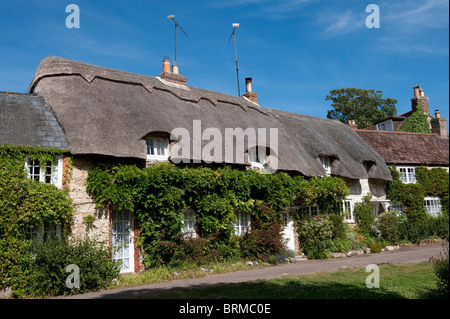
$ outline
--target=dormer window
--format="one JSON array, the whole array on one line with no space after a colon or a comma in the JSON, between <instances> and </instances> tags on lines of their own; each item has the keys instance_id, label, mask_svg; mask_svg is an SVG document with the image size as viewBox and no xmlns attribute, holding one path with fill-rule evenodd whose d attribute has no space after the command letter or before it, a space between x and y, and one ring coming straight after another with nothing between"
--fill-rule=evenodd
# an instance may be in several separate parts
<instances>
[{"instance_id":1,"label":"dormer window","mask_svg":"<svg viewBox=\"0 0 450 319\"><path fill-rule=\"evenodd\" d=\"M376 125L376 129L379 131L394 131L393 126L393 124L392 120L388 120L383 122L382 122Z\"/></svg>"},{"instance_id":2,"label":"dormer window","mask_svg":"<svg viewBox=\"0 0 450 319\"><path fill-rule=\"evenodd\" d=\"M248 154L250 163L252 167L260 168L264 168L264 164L266 163L266 153L265 148L255 147L248 149Z\"/></svg>"},{"instance_id":3,"label":"dormer window","mask_svg":"<svg viewBox=\"0 0 450 319\"><path fill-rule=\"evenodd\" d=\"M370 173L373 168L376 167L376 163L373 161L367 160L369 161L363 161L363 165L367 173Z\"/></svg>"},{"instance_id":4,"label":"dormer window","mask_svg":"<svg viewBox=\"0 0 450 319\"><path fill-rule=\"evenodd\" d=\"M332 175L331 174L331 160L329 156L320 156L320 160L324 169L325 169L326 176Z\"/></svg>"},{"instance_id":5,"label":"dormer window","mask_svg":"<svg viewBox=\"0 0 450 319\"><path fill-rule=\"evenodd\" d=\"M147 157L147 159L150 160L166 161L168 160L170 155L169 152L169 140L168 138L160 137L150 137L146 139Z\"/></svg>"}]
</instances>

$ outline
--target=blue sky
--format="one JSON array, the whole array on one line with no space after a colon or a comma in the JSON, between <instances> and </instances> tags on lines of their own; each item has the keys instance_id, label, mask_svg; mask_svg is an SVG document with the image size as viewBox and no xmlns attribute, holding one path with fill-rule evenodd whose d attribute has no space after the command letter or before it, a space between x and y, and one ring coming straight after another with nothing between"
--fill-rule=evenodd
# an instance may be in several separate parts
<instances>
[{"instance_id":1,"label":"blue sky","mask_svg":"<svg viewBox=\"0 0 450 319\"><path fill-rule=\"evenodd\" d=\"M178 33L177 58L181 73L187 77L188 85L236 95L237 91L233 41L228 42L234 22L241 24L236 31L241 95L245 90L244 77L253 77L253 91L257 93L259 105L324 118L332 105L324 99L330 90L351 87L382 90L385 97L398 99L397 109L399 114L410 111L413 88L419 82L430 100L430 113L439 108L442 117L449 118L449 0L369 0L294 0L276 1L262 0L170 1L132 0L16 0L3 2L0 11L0 91L26 92L40 60L47 56L58 56L97 65L154 76L162 72L162 58L167 54L173 61L174 51L174 25L166 16L173 14L188 36ZM80 7L80 29L66 28L66 6L72 3ZM376 4L380 10L380 28L367 29L365 21L368 14L365 10L368 4Z\"/></svg>"}]
</instances>

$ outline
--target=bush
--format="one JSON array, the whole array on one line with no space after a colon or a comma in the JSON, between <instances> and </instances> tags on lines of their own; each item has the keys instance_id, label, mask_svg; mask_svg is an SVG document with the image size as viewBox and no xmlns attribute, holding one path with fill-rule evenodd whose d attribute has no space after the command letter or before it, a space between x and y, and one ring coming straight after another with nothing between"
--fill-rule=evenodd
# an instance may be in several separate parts
<instances>
[{"instance_id":1,"label":"bush","mask_svg":"<svg viewBox=\"0 0 450 319\"><path fill-rule=\"evenodd\" d=\"M372 236L377 234L374 229L375 217L373 213L373 208L370 202L371 196L370 194L363 197L363 201L359 203L355 203L354 212L355 219L357 223L357 230L361 233L367 236Z\"/></svg>"},{"instance_id":2,"label":"bush","mask_svg":"<svg viewBox=\"0 0 450 319\"><path fill-rule=\"evenodd\" d=\"M449 247L448 242L444 246L444 254L441 253L441 257L434 261L434 266L433 264L434 271L437 277L437 281L436 282L438 290L443 294L448 296L449 292Z\"/></svg>"},{"instance_id":3,"label":"bush","mask_svg":"<svg viewBox=\"0 0 450 319\"><path fill-rule=\"evenodd\" d=\"M300 221L298 229L299 237L299 241L302 251L311 259L320 259L327 258L329 254L329 248L331 244L333 224L327 215L321 215L319 216L315 216L311 218L305 218Z\"/></svg>"},{"instance_id":4,"label":"bush","mask_svg":"<svg viewBox=\"0 0 450 319\"><path fill-rule=\"evenodd\" d=\"M379 217L378 220L378 227L382 238L386 240L392 244L397 244L399 240L399 238L398 219L396 215L390 214L386 214L384 215Z\"/></svg>"},{"instance_id":5,"label":"bush","mask_svg":"<svg viewBox=\"0 0 450 319\"><path fill-rule=\"evenodd\" d=\"M28 272L26 279L26 288L21 292L25 295L19 296L15 291L16 297L23 297L27 295L34 296L51 296L73 294L99 290L108 286L112 280L118 276L120 271L119 264L111 260L111 253L109 248L103 246L91 239L86 238L82 240L70 242L53 239L46 240L45 242L36 241L32 243L33 258L27 263L22 264L23 270ZM80 272L79 289L73 288L69 289L66 285L66 280L70 273L66 271L66 267L71 264L78 265Z\"/></svg>"},{"instance_id":6,"label":"bush","mask_svg":"<svg viewBox=\"0 0 450 319\"><path fill-rule=\"evenodd\" d=\"M369 247L371 251L371 253L381 253L382 249L382 245L381 244L377 242L374 242L370 244Z\"/></svg>"},{"instance_id":7,"label":"bush","mask_svg":"<svg viewBox=\"0 0 450 319\"><path fill-rule=\"evenodd\" d=\"M240 237L240 244L242 255L242 257L247 258L260 260L266 262L268 261L270 256L279 254L280 252L284 250L284 245L282 232L280 223L275 222L269 224L261 225L250 232L246 233Z\"/></svg>"}]
</instances>

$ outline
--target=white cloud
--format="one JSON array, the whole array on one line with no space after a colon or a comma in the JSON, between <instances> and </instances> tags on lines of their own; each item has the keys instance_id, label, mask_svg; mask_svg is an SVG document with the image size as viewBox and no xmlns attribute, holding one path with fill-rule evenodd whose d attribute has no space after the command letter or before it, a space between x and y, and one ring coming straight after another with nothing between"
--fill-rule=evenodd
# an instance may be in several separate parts
<instances>
[{"instance_id":1,"label":"white cloud","mask_svg":"<svg viewBox=\"0 0 450 319\"><path fill-rule=\"evenodd\" d=\"M299 9L309 3L313 2L317 2L317 0L275 0L277 1L269 0L227 0L223 1L215 1L213 6L217 7L221 7L252 6L252 10L251 14L257 16L261 16L267 18L276 19L280 19L288 17L296 16L303 13Z\"/></svg>"},{"instance_id":2,"label":"white cloud","mask_svg":"<svg viewBox=\"0 0 450 319\"><path fill-rule=\"evenodd\" d=\"M439 29L448 28L449 18L449 4L448 0L436 0L414 1L406 0L408 1L394 2L386 2L382 9L383 11L382 18L387 25L395 26L399 32L412 33L431 28L432 29Z\"/></svg>"},{"instance_id":3,"label":"white cloud","mask_svg":"<svg viewBox=\"0 0 450 319\"><path fill-rule=\"evenodd\" d=\"M329 37L346 34L350 33L358 29L361 29L364 25L364 19L362 15L355 12L351 10L346 10L345 12L341 12L327 13L319 16L316 22L320 24L324 27L323 32L323 37Z\"/></svg>"}]
</instances>

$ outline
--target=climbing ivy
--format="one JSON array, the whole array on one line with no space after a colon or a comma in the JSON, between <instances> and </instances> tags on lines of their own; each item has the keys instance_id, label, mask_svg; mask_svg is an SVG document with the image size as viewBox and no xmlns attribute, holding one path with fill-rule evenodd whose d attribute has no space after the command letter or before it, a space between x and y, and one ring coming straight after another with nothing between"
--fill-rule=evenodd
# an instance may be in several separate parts
<instances>
[{"instance_id":1,"label":"climbing ivy","mask_svg":"<svg viewBox=\"0 0 450 319\"><path fill-rule=\"evenodd\" d=\"M0 288L12 284L13 273L21 263L23 258L27 258L29 252L27 248L27 229L39 224L50 223L69 225L71 222L73 207L67 191L59 189L53 185L41 183L28 179L25 169L25 160L27 156L40 161L40 163L53 162L55 155L67 154L67 150L42 148L38 147L2 145L0 149L0 268Z\"/></svg>"},{"instance_id":2,"label":"climbing ivy","mask_svg":"<svg viewBox=\"0 0 450 319\"><path fill-rule=\"evenodd\" d=\"M144 252L144 264L151 267L157 263L168 263L175 254L166 253L167 260L161 257L162 242L166 250L172 251L184 240L182 236L182 209L187 208L195 209L197 233L202 238L212 239L216 250L229 252L229 245L236 242L232 222L237 220L237 213L249 213L253 224L262 229L267 229L268 225L280 220L282 211L290 206L318 204L325 209L336 210L337 204L348 195L348 189L340 178L333 177L315 178L308 180L300 176L291 176L280 171L275 174L261 174L253 170L238 170L227 167L215 169L202 167L194 168L181 168L168 163L160 163L144 169L134 166L116 166L109 170L94 168L89 171L87 182L87 190L95 199L98 206L108 206L133 212L138 222L140 235L138 241ZM244 244L246 253L257 250ZM261 242L253 237L249 238L253 243ZM265 255L259 251L258 255Z\"/></svg>"},{"instance_id":3,"label":"climbing ivy","mask_svg":"<svg viewBox=\"0 0 450 319\"><path fill-rule=\"evenodd\" d=\"M408 118L406 122L398 131L403 132L427 133L431 133L430 129L427 115L424 112L421 104L419 103L417 107L415 112Z\"/></svg>"},{"instance_id":4,"label":"climbing ivy","mask_svg":"<svg viewBox=\"0 0 450 319\"><path fill-rule=\"evenodd\" d=\"M417 183L404 184L400 179L400 175L395 166L391 166L390 169L393 181L388 184L386 190L387 198L394 202L403 204L405 214L407 218L406 226L409 230L410 234L405 236L414 236L409 239L417 240L426 238L427 234L437 234L441 236L448 236L449 196L449 173L443 168L435 168L429 169L426 167L416 167L415 172ZM436 220L428 215L424 206L424 198L428 196L440 197L442 209L442 216ZM435 228L446 228L443 233L441 230L433 229L423 230L429 226Z\"/></svg>"}]
</instances>

